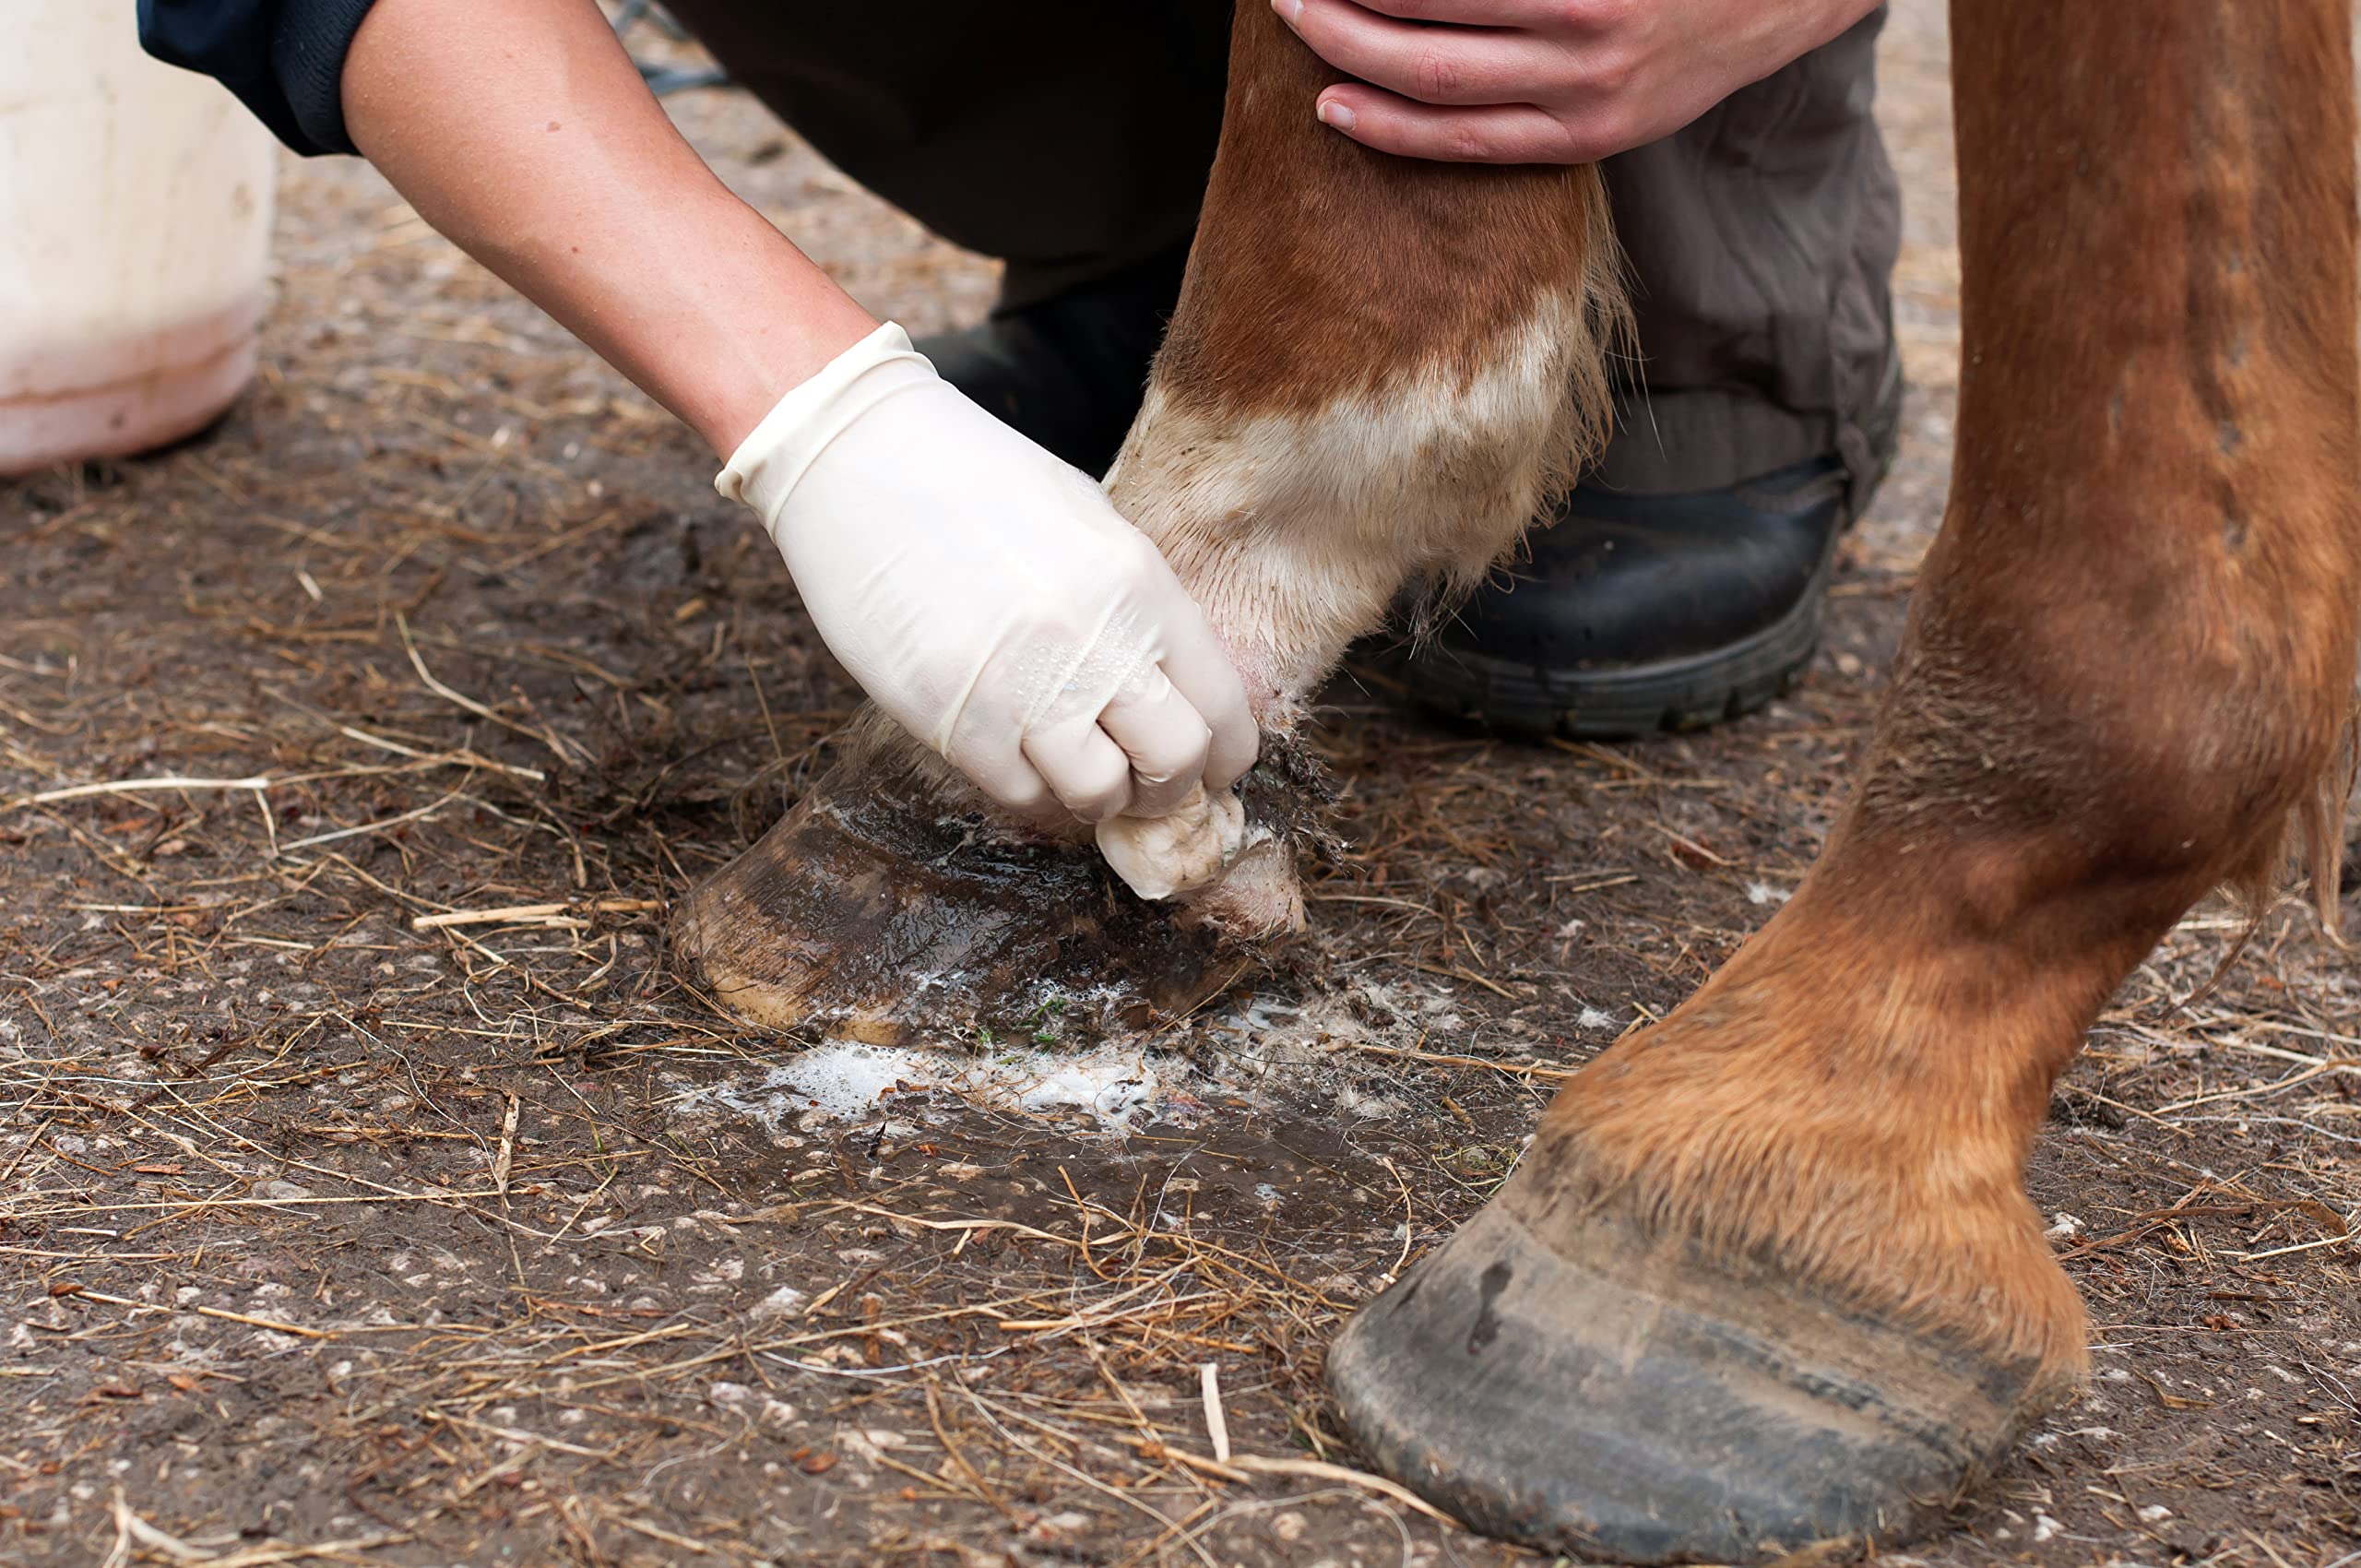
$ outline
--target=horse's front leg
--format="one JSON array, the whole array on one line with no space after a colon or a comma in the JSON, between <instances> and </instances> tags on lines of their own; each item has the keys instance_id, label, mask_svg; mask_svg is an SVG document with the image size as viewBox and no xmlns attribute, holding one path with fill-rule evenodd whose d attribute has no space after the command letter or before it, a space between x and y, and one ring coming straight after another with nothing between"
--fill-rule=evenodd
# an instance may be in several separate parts
<instances>
[{"instance_id":1,"label":"horse's front leg","mask_svg":"<svg viewBox=\"0 0 2361 1568\"><path fill-rule=\"evenodd\" d=\"M1154 1007L1182 1008L1240 968L1221 940L1287 931L1301 921L1290 828L1311 816L1292 734L1307 698L1407 581L1471 582L1501 555L1603 436L1608 398L1601 345L1621 318L1604 194L1595 171L1446 167L1373 155L1317 125L1311 103L1333 75L1261 4L1238 7L1224 131L1182 295L1137 421L1108 484L1116 505L1157 541L1226 639L1265 731L1265 762L1247 783L1245 828L1224 861L1192 853L1189 833L1123 828L1099 836L1133 884L1187 887L1188 918L1111 888L1095 850L994 823L963 787L878 723L766 838L690 897L676 925L676 948L718 1002L773 1025L825 1024L882 1038L1024 1020L1048 984L1104 999L1117 981Z\"/></svg>"},{"instance_id":2,"label":"horse's front leg","mask_svg":"<svg viewBox=\"0 0 2361 1568\"><path fill-rule=\"evenodd\" d=\"M2159 8L1954 0L1964 348L1952 498L1923 577L1873 750L1849 810L1797 895L1679 1011L1607 1051L1567 1085L1512 1181L1472 1222L1347 1326L1329 1362L1349 1423L1388 1468L1475 1525L1572 1552L1646 1561L1754 1561L1837 1537L1891 1541L1922 1527L2082 1370L2086 1320L2022 1184L2052 1084L2109 995L2189 905L2217 885L2264 885L2293 824L2333 849L2361 588L2361 515L2355 505L2355 134L2347 7L2337 0L2213 0Z\"/></svg>"}]
</instances>

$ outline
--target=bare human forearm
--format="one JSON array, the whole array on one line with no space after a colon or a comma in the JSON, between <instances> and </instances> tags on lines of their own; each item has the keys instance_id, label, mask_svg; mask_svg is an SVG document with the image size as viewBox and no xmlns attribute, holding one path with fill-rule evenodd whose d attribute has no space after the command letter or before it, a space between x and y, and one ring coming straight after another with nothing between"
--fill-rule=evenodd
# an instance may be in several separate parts
<instances>
[{"instance_id":1,"label":"bare human forearm","mask_svg":"<svg viewBox=\"0 0 2361 1568\"><path fill-rule=\"evenodd\" d=\"M877 322L707 169L658 106L592 0L377 0L350 47L341 82L347 126L356 145L434 227L534 302L691 426L725 458L783 395L874 328Z\"/></svg>"}]
</instances>

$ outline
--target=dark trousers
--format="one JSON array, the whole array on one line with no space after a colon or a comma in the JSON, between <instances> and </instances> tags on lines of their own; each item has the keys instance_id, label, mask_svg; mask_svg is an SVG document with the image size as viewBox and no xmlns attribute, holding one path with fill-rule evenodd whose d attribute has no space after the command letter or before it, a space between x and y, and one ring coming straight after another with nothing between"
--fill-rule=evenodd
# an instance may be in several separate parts
<instances>
[{"instance_id":1,"label":"dark trousers","mask_svg":"<svg viewBox=\"0 0 2361 1568\"><path fill-rule=\"evenodd\" d=\"M1214 0L1145 0L1085 6L1064 0L907 0L900 5L817 6L758 0L670 0L670 7L733 76L849 175L954 243L1005 260L1004 303L1022 304L1121 269L1181 243L1192 232L1222 115L1229 7ZM1714 488L1834 451L1857 476L1870 465L1881 387L1892 359L1889 281L1899 242L1899 191L1870 112L1881 9L1838 39L1735 95L1676 135L1608 160L1605 168L1634 288L1640 361L1624 374L1631 401L1592 481L1642 493Z\"/></svg>"}]
</instances>

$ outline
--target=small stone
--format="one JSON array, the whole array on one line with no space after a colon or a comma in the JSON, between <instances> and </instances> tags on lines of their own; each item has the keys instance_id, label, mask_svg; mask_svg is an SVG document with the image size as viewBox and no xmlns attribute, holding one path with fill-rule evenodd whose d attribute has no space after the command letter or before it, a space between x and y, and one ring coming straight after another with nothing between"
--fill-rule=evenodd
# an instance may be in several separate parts
<instances>
[{"instance_id":1,"label":"small stone","mask_svg":"<svg viewBox=\"0 0 2361 1568\"><path fill-rule=\"evenodd\" d=\"M749 1309L748 1317L758 1322L800 1315L809 1300L808 1295L791 1284L778 1288Z\"/></svg>"}]
</instances>

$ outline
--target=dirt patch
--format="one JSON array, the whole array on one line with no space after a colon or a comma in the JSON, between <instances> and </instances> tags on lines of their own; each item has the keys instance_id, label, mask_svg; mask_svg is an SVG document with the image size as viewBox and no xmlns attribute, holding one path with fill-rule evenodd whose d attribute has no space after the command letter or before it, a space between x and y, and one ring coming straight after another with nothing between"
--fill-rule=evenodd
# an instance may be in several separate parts
<instances>
[{"instance_id":1,"label":"dirt patch","mask_svg":"<svg viewBox=\"0 0 2361 1568\"><path fill-rule=\"evenodd\" d=\"M851 704L760 534L715 496L693 440L421 226L365 168L289 163L267 376L221 429L169 455L0 487L0 799L113 783L0 815L0 1556L11 1562L1492 1563L1525 1555L1451 1530L1352 1477L1318 1372L1337 1318L1475 1209L1506 1172L1557 1076L1688 992L1797 884L1858 753L1945 480L1957 347L1939 6L1908 5L1888 40L1885 111L1914 202L1901 313L1913 388L1901 467L1845 552L1828 647L1797 696L1726 731L1629 747L1524 747L1435 728L1400 710L1375 659L1337 683L1321 744L1341 780L1350 849L1311 893L1327 981L1207 1014L1144 1045L1128 1108L1008 1092L1036 1042L974 1041L941 1074L883 1067L860 1093L814 1105L804 1042L729 1028L676 987L660 960L664 905L731 855L809 782ZM2097 1378L1916 1562L2307 1563L2361 1562L2361 1321L2355 1274L2361 993L2351 964L2292 903L2274 909L2225 983L2189 1006L2235 931L2218 909L2185 921L2112 1008L2060 1092L2032 1184L2098 1325ZM738 98L675 101L722 171L874 304L919 328L981 312L991 273L869 201ZM1200 1369L1212 1364L1235 1464L1214 1463ZM163 777L269 780L268 788L138 786Z\"/></svg>"}]
</instances>

